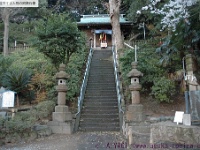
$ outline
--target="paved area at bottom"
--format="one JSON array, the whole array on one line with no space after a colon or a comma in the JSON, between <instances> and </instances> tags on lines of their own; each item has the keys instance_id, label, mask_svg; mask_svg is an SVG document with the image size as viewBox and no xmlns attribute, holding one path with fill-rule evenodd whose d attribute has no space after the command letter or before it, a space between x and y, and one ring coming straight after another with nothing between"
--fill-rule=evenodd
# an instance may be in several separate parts
<instances>
[{"instance_id":1,"label":"paved area at bottom","mask_svg":"<svg viewBox=\"0 0 200 150\"><path fill-rule=\"evenodd\" d=\"M184 145L176 147L171 147L172 144L156 144L152 145L148 144L149 138L144 136L134 136L133 141L135 141L134 144L128 145L127 141L123 135L119 132L79 132L71 135L61 134L54 134L48 137L38 139L27 143L23 142L16 144L8 144L2 147L0 147L0 150L200 150L199 148L195 149L196 148L189 148Z\"/></svg>"},{"instance_id":2,"label":"paved area at bottom","mask_svg":"<svg viewBox=\"0 0 200 150\"><path fill-rule=\"evenodd\" d=\"M13 145L9 144L5 146L0 148L2 150L117 150L123 150L127 149L128 144L123 135L119 132L80 132L70 135L58 134L54 134L48 137L38 139L28 143L20 143Z\"/></svg>"}]
</instances>

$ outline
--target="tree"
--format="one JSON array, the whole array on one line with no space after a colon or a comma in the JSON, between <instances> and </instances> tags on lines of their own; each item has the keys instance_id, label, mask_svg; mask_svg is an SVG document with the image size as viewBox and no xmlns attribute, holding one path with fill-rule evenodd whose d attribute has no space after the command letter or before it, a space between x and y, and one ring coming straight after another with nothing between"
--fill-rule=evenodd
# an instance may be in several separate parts
<instances>
[{"instance_id":1,"label":"tree","mask_svg":"<svg viewBox=\"0 0 200 150\"><path fill-rule=\"evenodd\" d=\"M8 55L8 40L9 28L9 24L10 10L9 12L8 8L4 8L1 13L2 15L2 19L4 23L4 30L3 45L3 52L4 56Z\"/></svg>"},{"instance_id":2,"label":"tree","mask_svg":"<svg viewBox=\"0 0 200 150\"><path fill-rule=\"evenodd\" d=\"M6 7L4 8L0 8L0 11L2 19L4 23L4 31L3 46L3 52L4 56L8 55L8 46L9 30L9 22L10 16L14 15L22 11L24 9L22 8L10 8Z\"/></svg>"},{"instance_id":3,"label":"tree","mask_svg":"<svg viewBox=\"0 0 200 150\"><path fill-rule=\"evenodd\" d=\"M151 14L157 14L162 16L161 22L160 22L162 25L162 29L163 31L166 27L169 30L175 31L176 29L177 24L183 19L188 19L190 16L188 9L190 7L196 4L197 2L197 0L170 0L169 2L165 3L163 7L158 7L160 2L161 3L163 2L160 0L150 0L150 4L146 6L142 7L142 10L149 10Z\"/></svg>"},{"instance_id":4,"label":"tree","mask_svg":"<svg viewBox=\"0 0 200 150\"><path fill-rule=\"evenodd\" d=\"M109 0L109 9L110 17L113 33L113 40L115 44L117 49L119 49L123 48L123 42L121 33L120 22L119 23L120 12L121 0Z\"/></svg>"},{"instance_id":5,"label":"tree","mask_svg":"<svg viewBox=\"0 0 200 150\"><path fill-rule=\"evenodd\" d=\"M38 38L38 42L36 43L36 47L37 45L39 51L43 53L52 60L53 64L57 67L60 63L64 63L67 64L69 61L70 56L75 52L79 51L84 44L85 42L83 36L83 34L79 31L76 23L71 22L66 14L53 14L50 16L48 16L44 19L39 21L36 28L36 34Z\"/></svg>"},{"instance_id":6,"label":"tree","mask_svg":"<svg viewBox=\"0 0 200 150\"><path fill-rule=\"evenodd\" d=\"M26 69L22 70L14 69L16 70L9 71L4 74L2 83L4 87L9 88L7 89L12 90L16 92L17 94L17 106L20 106L19 98L19 94L20 95L28 91L28 86L30 82L31 77L31 73L27 70Z\"/></svg>"}]
</instances>

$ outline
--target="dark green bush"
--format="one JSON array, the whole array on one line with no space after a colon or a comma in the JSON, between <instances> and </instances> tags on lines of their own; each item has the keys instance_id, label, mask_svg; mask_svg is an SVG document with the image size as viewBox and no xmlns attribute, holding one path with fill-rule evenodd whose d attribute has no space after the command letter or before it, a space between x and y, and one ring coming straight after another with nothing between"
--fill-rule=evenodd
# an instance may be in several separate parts
<instances>
[{"instance_id":1,"label":"dark green bush","mask_svg":"<svg viewBox=\"0 0 200 150\"><path fill-rule=\"evenodd\" d=\"M140 45L140 48L137 53L138 53L138 65L137 69L142 72L144 76L140 78L140 84L142 84L142 92L146 94L150 94L154 96L157 100L161 102L164 101L168 102L170 101L170 97L174 94L175 86L175 85L174 81L172 81L162 76L167 76L169 69L170 71L170 66L164 67L159 63L160 61L160 57L159 55L155 53L155 47L150 44L152 43L146 43L148 44ZM125 96L130 97L128 89L128 85L130 85L130 79L128 79L127 74L132 68L131 69L131 64L134 60L135 53L134 50L127 49L125 50L124 51L124 56L120 59L120 63L122 72L122 76L124 84L126 88L125 93L126 91ZM166 84L164 85L162 87L162 84Z\"/></svg>"},{"instance_id":2,"label":"dark green bush","mask_svg":"<svg viewBox=\"0 0 200 150\"><path fill-rule=\"evenodd\" d=\"M176 89L175 84L172 80L168 79L165 77L160 77L162 78L158 78L154 79L154 84L151 89L151 93L155 98L157 100L160 102L168 102L168 103L172 102L170 98L175 94Z\"/></svg>"}]
</instances>

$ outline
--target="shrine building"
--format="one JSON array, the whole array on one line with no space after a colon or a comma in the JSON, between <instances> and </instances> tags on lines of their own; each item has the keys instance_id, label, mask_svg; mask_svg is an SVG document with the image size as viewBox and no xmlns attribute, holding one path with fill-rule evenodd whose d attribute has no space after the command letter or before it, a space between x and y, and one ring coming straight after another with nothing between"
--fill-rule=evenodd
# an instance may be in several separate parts
<instances>
[{"instance_id":1,"label":"shrine building","mask_svg":"<svg viewBox=\"0 0 200 150\"><path fill-rule=\"evenodd\" d=\"M97 47L105 48L106 47L111 47L114 43L114 41L112 41L112 28L109 14L98 14L96 15L82 15L82 16L79 23L78 21L77 23L79 30L84 31L87 35L88 39L88 43L90 43L92 47L96 48ZM132 22L128 21L125 19L123 14L121 14L120 17L120 22L121 30L123 38L126 38L130 33L130 29L132 25Z\"/></svg>"}]
</instances>

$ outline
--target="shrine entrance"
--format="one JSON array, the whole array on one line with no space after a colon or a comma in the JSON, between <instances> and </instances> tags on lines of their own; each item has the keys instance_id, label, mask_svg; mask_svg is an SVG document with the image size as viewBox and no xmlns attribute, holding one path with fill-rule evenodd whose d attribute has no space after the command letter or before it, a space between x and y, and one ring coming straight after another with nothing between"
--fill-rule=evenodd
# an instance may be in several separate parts
<instances>
[{"instance_id":1,"label":"shrine entrance","mask_svg":"<svg viewBox=\"0 0 200 150\"><path fill-rule=\"evenodd\" d=\"M94 44L94 48L98 47L105 48L112 46L112 30L94 30L94 42L93 40Z\"/></svg>"}]
</instances>

